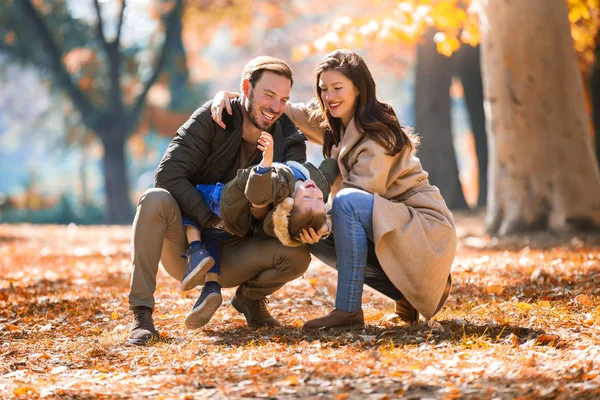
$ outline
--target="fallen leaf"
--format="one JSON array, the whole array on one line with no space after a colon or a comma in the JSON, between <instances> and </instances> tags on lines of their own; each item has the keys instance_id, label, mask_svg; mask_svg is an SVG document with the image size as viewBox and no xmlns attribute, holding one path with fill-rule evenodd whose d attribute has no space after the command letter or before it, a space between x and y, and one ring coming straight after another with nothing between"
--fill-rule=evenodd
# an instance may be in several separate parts
<instances>
[{"instance_id":1,"label":"fallen leaf","mask_svg":"<svg viewBox=\"0 0 600 400\"><path fill-rule=\"evenodd\" d=\"M531 310L533 306L529 303L524 302L520 302L516 304L517 307L523 310Z\"/></svg>"},{"instance_id":2,"label":"fallen leaf","mask_svg":"<svg viewBox=\"0 0 600 400\"><path fill-rule=\"evenodd\" d=\"M575 299L576 302L581 305L585 307L591 307L595 305L592 299L588 296L584 294L579 294Z\"/></svg>"},{"instance_id":3,"label":"fallen leaf","mask_svg":"<svg viewBox=\"0 0 600 400\"><path fill-rule=\"evenodd\" d=\"M54 367L56 368L52 369L50 373L53 374L59 374L67 370L69 368L65 366L60 366L58 367Z\"/></svg>"},{"instance_id":4,"label":"fallen leaf","mask_svg":"<svg viewBox=\"0 0 600 400\"><path fill-rule=\"evenodd\" d=\"M560 337L558 335L542 334L536 338L535 343L541 345L555 345L560 341Z\"/></svg>"},{"instance_id":5,"label":"fallen leaf","mask_svg":"<svg viewBox=\"0 0 600 400\"><path fill-rule=\"evenodd\" d=\"M17 396L28 395L35 395L37 394L37 390L34 386L25 385L17 388L13 390L13 394Z\"/></svg>"},{"instance_id":6,"label":"fallen leaf","mask_svg":"<svg viewBox=\"0 0 600 400\"><path fill-rule=\"evenodd\" d=\"M290 386L294 386L299 385L300 382L297 376L293 375L289 376L283 381Z\"/></svg>"},{"instance_id":7,"label":"fallen leaf","mask_svg":"<svg viewBox=\"0 0 600 400\"><path fill-rule=\"evenodd\" d=\"M490 294L495 295L501 294L505 289L502 285L488 285L490 286L486 286L485 289L486 293Z\"/></svg>"}]
</instances>

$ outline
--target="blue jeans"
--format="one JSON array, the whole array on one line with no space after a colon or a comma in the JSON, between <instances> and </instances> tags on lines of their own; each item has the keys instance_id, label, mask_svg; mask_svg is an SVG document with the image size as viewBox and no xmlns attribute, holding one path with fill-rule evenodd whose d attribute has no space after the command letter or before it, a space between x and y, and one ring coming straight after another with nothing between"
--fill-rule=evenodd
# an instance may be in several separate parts
<instances>
[{"instance_id":1,"label":"blue jeans","mask_svg":"<svg viewBox=\"0 0 600 400\"><path fill-rule=\"evenodd\" d=\"M214 266L207 272L211 273L215 273L220 275L221 271L220 254L220 246L223 241L230 237L230 233L214 228L206 228L201 230L201 241L205 246L210 255L214 258L215 262ZM200 184L196 186L196 190L202 194L205 203L215 215L222 218L220 211L220 200L223 187L223 183L218 183L213 185L206 185ZM183 222L184 226L189 225L193 226L200 230L200 226L191 218L183 215Z\"/></svg>"},{"instance_id":2,"label":"blue jeans","mask_svg":"<svg viewBox=\"0 0 600 400\"><path fill-rule=\"evenodd\" d=\"M201 238L202 242L205 246L210 255L214 258L215 262L214 266L207 272L211 273L215 273L219 275L221 274L221 262L220 251L221 243L227 239L232 235L222 230L214 228L206 228L201 231Z\"/></svg>"},{"instance_id":3,"label":"blue jeans","mask_svg":"<svg viewBox=\"0 0 600 400\"><path fill-rule=\"evenodd\" d=\"M334 198L332 211L333 233L333 239L330 237L308 247L310 251L323 262L334 268L338 268L338 283L335 307L347 312L353 312L360 309L364 283L394 300L402 299L403 295L392 283L382 269L374 250L372 218L374 195L358 189L342 189Z\"/></svg>"}]
</instances>

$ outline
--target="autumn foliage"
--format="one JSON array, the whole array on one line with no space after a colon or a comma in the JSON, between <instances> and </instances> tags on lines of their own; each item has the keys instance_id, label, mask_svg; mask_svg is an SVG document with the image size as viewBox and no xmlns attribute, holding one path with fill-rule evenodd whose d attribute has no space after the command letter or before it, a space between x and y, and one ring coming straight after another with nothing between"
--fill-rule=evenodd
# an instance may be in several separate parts
<instances>
[{"instance_id":1,"label":"autumn foliage","mask_svg":"<svg viewBox=\"0 0 600 400\"><path fill-rule=\"evenodd\" d=\"M126 305L130 274L129 227L112 227L0 225L0 398L218 398L266 397L279 398L383 399L400 397L460 399L524 398L592 399L600 397L600 239L598 235L563 236L537 235L497 239L481 236L481 216L457 216L460 243L453 269L454 287L448 303L432 324L421 321L418 326L406 326L393 313L392 302L368 289L363 298L367 329L339 334L322 332L306 334L299 329L304 321L323 314L333 306L336 281L335 271L315 261L305 276L294 281L270 297L269 307L284 326L278 329L248 330L243 317L228 304L234 289L224 290L225 303L204 330L187 331L182 323L199 292L180 293L178 283L163 272L159 273L155 321L163 340L146 348L125 345L131 317Z\"/></svg>"},{"instance_id":2,"label":"autumn foliage","mask_svg":"<svg viewBox=\"0 0 600 400\"><path fill-rule=\"evenodd\" d=\"M437 32L434 37L439 52L449 57L464 44L475 46L481 41L480 28L485 27L486 21L481 21L478 17L480 0L379 0L375 1L361 0L355 10L370 10L359 15L348 14L335 19L324 35L311 43L297 47L294 52L294 58L299 60L309 55L329 51L341 47L353 48L378 46L382 45L411 46L421 40L427 30L432 28ZM569 7L569 19L571 23L571 31L575 46L582 63L589 65L594 62L597 35L600 24L600 0L566 0Z\"/></svg>"}]
</instances>

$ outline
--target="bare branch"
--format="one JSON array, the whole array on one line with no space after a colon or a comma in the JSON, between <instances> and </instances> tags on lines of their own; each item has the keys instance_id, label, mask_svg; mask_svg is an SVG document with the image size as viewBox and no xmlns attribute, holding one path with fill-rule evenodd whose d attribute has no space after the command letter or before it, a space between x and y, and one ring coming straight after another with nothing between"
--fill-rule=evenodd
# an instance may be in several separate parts
<instances>
[{"instance_id":1,"label":"bare branch","mask_svg":"<svg viewBox=\"0 0 600 400\"><path fill-rule=\"evenodd\" d=\"M86 122L87 126L94 127L96 124L93 113L93 108L86 94L79 89L74 83L62 62L62 52L56 43L55 43L51 34L43 19L38 13L30 0L23 0L16 3L20 5L25 15L30 21L46 53L50 60L53 74L57 80L61 83Z\"/></svg>"},{"instance_id":2,"label":"bare branch","mask_svg":"<svg viewBox=\"0 0 600 400\"><path fill-rule=\"evenodd\" d=\"M183 5L183 0L176 0L175 6L169 15L166 22L166 30L165 39L153 73L150 79L146 83L144 89L136 101L129 118L130 123L134 124L137 120L145 103L146 97L151 87L154 83L162 70L167 56L170 45L174 37L174 35L177 31L175 28L176 19L180 17Z\"/></svg>"},{"instance_id":3,"label":"bare branch","mask_svg":"<svg viewBox=\"0 0 600 400\"><path fill-rule=\"evenodd\" d=\"M110 53L110 49L109 44L106 39L104 32L104 26L99 3L99 0L94 0L94 4L98 21L97 26L97 34L98 38L101 42L107 53Z\"/></svg>"},{"instance_id":4,"label":"bare branch","mask_svg":"<svg viewBox=\"0 0 600 400\"><path fill-rule=\"evenodd\" d=\"M124 19L124 13L126 6L126 0L122 0L122 5L119 17L119 18L116 37L114 42L117 48L119 47L120 42L120 38L122 30L122 27Z\"/></svg>"},{"instance_id":5,"label":"bare branch","mask_svg":"<svg viewBox=\"0 0 600 400\"><path fill-rule=\"evenodd\" d=\"M114 40L108 42L104 33L104 22L101 14L101 10L99 0L94 0L94 4L98 20L97 29L97 36L105 50L107 54L108 62L108 69L110 81L110 86L109 103L114 112L118 114L123 112L123 105L122 92L120 84L120 78L119 69L121 58L119 52L119 48L120 34L122 26L125 6L125 1L123 1L123 6L120 11L117 34Z\"/></svg>"}]
</instances>

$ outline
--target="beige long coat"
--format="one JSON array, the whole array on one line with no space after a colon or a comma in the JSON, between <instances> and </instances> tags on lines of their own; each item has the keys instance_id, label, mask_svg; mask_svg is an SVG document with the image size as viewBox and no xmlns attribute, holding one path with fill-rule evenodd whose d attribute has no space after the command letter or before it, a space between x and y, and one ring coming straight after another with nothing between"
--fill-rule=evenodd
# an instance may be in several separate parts
<instances>
[{"instance_id":1,"label":"beige long coat","mask_svg":"<svg viewBox=\"0 0 600 400\"><path fill-rule=\"evenodd\" d=\"M387 155L385 149L375 142L366 138L352 120L342 134L338 162L341 174L341 188L357 188L374 194L373 223L375 249L377 257L385 273L406 298L425 318L429 319L439 310L448 279L455 254L457 242L453 216L447 207L438 189L430 184L418 158L407 148L394 156ZM308 110L303 103L293 104L288 102L287 113L312 143L323 144L323 133L317 121L309 116ZM333 229L345 229L334 225Z\"/></svg>"}]
</instances>

